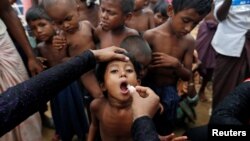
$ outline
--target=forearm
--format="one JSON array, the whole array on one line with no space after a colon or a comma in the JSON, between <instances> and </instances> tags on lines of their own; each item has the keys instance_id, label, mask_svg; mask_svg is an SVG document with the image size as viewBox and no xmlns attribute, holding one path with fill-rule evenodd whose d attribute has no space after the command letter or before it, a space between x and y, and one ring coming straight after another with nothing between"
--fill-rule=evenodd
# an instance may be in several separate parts
<instances>
[{"instance_id":1,"label":"forearm","mask_svg":"<svg viewBox=\"0 0 250 141\"><path fill-rule=\"evenodd\" d=\"M232 0L224 0L223 4L220 6L216 14L217 17L219 21L221 21L225 20L229 12L232 2Z\"/></svg>"},{"instance_id":2,"label":"forearm","mask_svg":"<svg viewBox=\"0 0 250 141\"><path fill-rule=\"evenodd\" d=\"M180 78L185 81L190 81L190 80L192 73L189 69L185 68L183 64L180 63L176 68L175 74Z\"/></svg>"},{"instance_id":3,"label":"forearm","mask_svg":"<svg viewBox=\"0 0 250 141\"><path fill-rule=\"evenodd\" d=\"M6 8L8 10L6 10L1 13L1 17L7 27L8 31L12 36L20 45L24 51L26 55L29 59L35 59L35 57L32 51L31 45L30 44L28 40L23 27L20 21L12 7Z\"/></svg>"},{"instance_id":4,"label":"forearm","mask_svg":"<svg viewBox=\"0 0 250 141\"><path fill-rule=\"evenodd\" d=\"M92 124L91 124L89 128L89 131L87 141L94 141L95 139L96 133L98 129L98 127L97 127Z\"/></svg>"},{"instance_id":5,"label":"forearm","mask_svg":"<svg viewBox=\"0 0 250 141\"><path fill-rule=\"evenodd\" d=\"M62 89L72 82L78 78L84 73L94 68L96 63L94 55L91 51L87 51L79 56L75 57L67 62L59 65L47 70L28 80L14 87L10 88L5 92L0 95L0 136L4 134L13 128L38 110L40 106L45 103L53 97Z\"/></svg>"},{"instance_id":6,"label":"forearm","mask_svg":"<svg viewBox=\"0 0 250 141\"><path fill-rule=\"evenodd\" d=\"M160 141L153 122L152 119L146 116L142 116L144 117L137 118L134 122L132 126L132 137L134 141L146 141L144 140L151 141Z\"/></svg>"}]
</instances>

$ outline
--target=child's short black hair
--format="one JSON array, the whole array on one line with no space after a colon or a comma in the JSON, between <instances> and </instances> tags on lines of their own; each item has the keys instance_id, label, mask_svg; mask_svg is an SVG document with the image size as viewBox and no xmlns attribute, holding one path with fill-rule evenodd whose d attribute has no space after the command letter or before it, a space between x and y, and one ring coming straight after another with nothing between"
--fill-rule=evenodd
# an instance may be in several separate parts
<instances>
[{"instance_id":1,"label":"child's short black hair","mask_svg":"<svg viewBox=\"0 0 250 141\"><path fill-rule=\"evenodd\" d=\"M204 15L208 14L211 10L212 1L210 0L173 0L172 2L173 8L175 13L179 13L177 12L187 9L191 9L189 8L195 9L198 14L200 15Z\"/></svg>"},{"instance_id":2,"label":"child's short black hair","mask_svg":"<svg viewBox=\"0 0 250 141\"><path fill-rule=\"evenodd\" d=\"M28 22L36 20L43 19L50 21L51 21L51 18L49 17L41 6L32 6L31 9L30 7L26 13L26 21Z\"/></svg>"},{"instance_id":3,"label":"child's short black hair","mask_svg":"<svg viewBox=\"0 0 250 141\"><path fill-rule=\"evenodd\" d=\"M97 79L99 82L99 83L103 83L104 81L104 75L107 67L110 62L101 62L103 63L99 63L97 66L95 71ZM137 77L139 77L140 67L139 63L138 63L132 55L128 53L125 53L126 56L129 57L129 58L133 65L136 73L137 75Z\"/></svg>"},{"instance_id":4,"label":"child's short black hair","mask_svg":"<svg viewBox=\"0 0 250 141\"><path fill-rule=\"evenodd\" d=\"M134 0L120 0L120 4L123 12L124 14L128 14L128 13L133 11L134 7L134 2L135 4Z\"/></svg>"},{"instance_id":5,"label":"child's short black hair","mask_svg":"<svg viewBox=\"0 0 250 141\"><path fill-rule=\"evenodd\" d=\"M168 17L167 13L167 9L168 3L167 4L166 0L159 0L153 8L153 10L154 14L159 13L161 13L162 16L167 17Z\"/></svg>"},{"instance_id":6,"label":"child's short black hair","mask_svg":"<svg viewBox=\"0 0 250 141\"><path fill-rule=\"evenodd\" d=\"M150 47L146 40L144 40L141 36L137 35L132 35L127 37L121 42L120 47L125 49L136 58L136 56L138 53L142 54L146 56L151 56L152 52Z\"/></svg>"}]
</instances>

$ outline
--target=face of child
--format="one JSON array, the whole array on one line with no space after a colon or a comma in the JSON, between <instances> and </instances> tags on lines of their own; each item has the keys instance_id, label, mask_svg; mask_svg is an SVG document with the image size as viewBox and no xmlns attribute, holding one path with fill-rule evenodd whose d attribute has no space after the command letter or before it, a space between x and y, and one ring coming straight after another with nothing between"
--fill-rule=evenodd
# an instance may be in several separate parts
<instances>
[{"instance_id":1,"label":"face of child","mask_svg":"<svg viewBox=\"0 0 250 141\"><path fill-rule=\"evenodd\" d=\"M67 33L73 33L78 30L79 26L79 18L78 20L79 15L78 11L77 6L74 5L70 6L65 3L59 2L55 5L49 6L50 7L46 8L46 11L48 14L52 19L56 26Z\"/></svg>"},{"instance_id":2,"label":"face of child","mask_svg":"<svg viewBox=\"0 0 250 141\"><path fill-rule=\"evenodd\" d=\"M120 0L102 0L101 3L100 7L100 11L99 15L100 17L100 25L102 28L102 29L106 31L117 28L118 27L123 26L126 19L126 15L123 12L120 5Z\"/></svg>"},{"instance_id":3,"label":"face of child","mask_svg":"<svg viewBox=\"0 0 250 141\"><path fill-rule=\"evenodd\" d=\"M131 97L127 88L128 83L129 84L133 86L134 86L138 85L139 81L138 81L136 73L133 65L130 61L126 62L118 61L111 61L107 66L104 76L103 90L107 91L107 92L109 96L110 97L117 100L121 102L125 102L131 99Z\"/></svg>"},{"instance_id":4,"label":"face of child","mask_svg":"<svg viewBox=\"0 0 250 141\"><path fill-rule=\"evenodd\" d=\"M164 23L168 18L169 17L164 16L159 12L158 12L154 14L154 22L156 26L158 26Z\"/></svg>"},{"instance_id":5,"label":"face of child","mask_svg":"<svg viewBox=\"0 0 250 141\"><path fill-rule=\"evenodd\" d=\"M135 0L134 10L138 10L143 9L143 8L145 5L147 1L145 0Z\"/></svg>"},{"instance_id":6,"label":"face of child","mask_svg":"<svg viewBox=\"0 0 250 141\"><path fill-rule=\"evenodd\" d=\"M50 39L54 34L55 33L54 30L53 25L48 21L44 19L39 19L37 20L31 21L28 23L30 28L37 39L37 40L42 41L46 41Z\"/></svg>"},{"instance_id":7,"label":"face of child","mask_svg":"<svg viewBox=\"0 0 250 141\"><path fill-rule=\"evenodd\" d=\"M177 12L179 13L174 14L172 10L172 14L169 15L170 18L171 16L171 27L174 32L175 33L177 37L182 37L186 35L191 32L196 25L206 16L204 15L200 15L193 9L184 9L184 10ZM169 11L168 12L169 14Z\"/></svg>"}]
</instances>

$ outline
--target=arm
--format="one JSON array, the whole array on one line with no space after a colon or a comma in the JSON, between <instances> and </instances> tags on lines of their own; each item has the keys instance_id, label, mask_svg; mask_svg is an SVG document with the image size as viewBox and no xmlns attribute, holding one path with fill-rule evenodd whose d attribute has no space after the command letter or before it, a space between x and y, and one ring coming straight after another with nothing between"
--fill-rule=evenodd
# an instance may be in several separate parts
<instances>
[{"instance_id":1,"label":"arm","mask_svg":"<svg viewBox=\"0 0 250 141\"><path fill-rule=\"evenodd\" d=\"M133 118L134 120L131 131L133 140L136 141L142 141L146 140L155 141L160 141L153 122L152 119L151 119L159 108L159 98L151 89L146 87L136 86L136 88L130 87L129 90L132 96L133 100L132 104ZM143 107L145 108L140 108Z\"/></svg>"},{"instance_id":2,"label":"arm","mask_svg":"<svg viewBox=\"0 0 250 141\"><path fill-rule=\"evenodd\" d=\"M94 70L92 70L88 72L81 76L81 81L84 86L93 98L95 98L102 97L103 95L102 91L100 87L94 72Z\"/></svg>"},{"instance_id":3,"label":"arm","mask_svg":"<svg viewBox=\"0 0 250 141\"><path fill-rule=\"evenodd\" d=\"M238 86L221 102L214 110L210 119L210 124L220 124L225 125L223 124L230 125L240 125L245 124L249 121L250 117L250 93L250 82L244 82Z\"/></svg>"},{"instance_id":4,"label":"arm","mask_svg":"<svg viewBox=\"0 0 250 141\"><path fill-rule=\"evenodd\" d=\"M4 92L0 96L0 136L1 136L13 128L38 110L40 105L44 104L58 93L62 89L69 84L80 77L84 73L95 67L96 61L107 61L115 59L126 61L129 59L122 54L115 53L117 52L126 52L125 50L117 47L109 47L109 48L98 50L87 51L78 56L77 56L65 63L56 66L43 72L32 78L11 88Z\"/></svg>"},{"instance_id":5,"label":"arm","mask_svg":"<svg viewBox=\"0 0 250 141\"><path fill-rule=\"evenodd\" d=\"M155 27L154 19L154 15L152 11L148 11L147 14L149 18L149 29L151 29Z\"/></svg>"},{"instance_id":6,"label":"arm","mask_svg":"<svg viewBox=\"0 0 250 141\"><path fill-rule=\"evenodd\" d=\"M219 21L221 21L225 20L229 12L231 4L232 4L232 0L224 0L223 2L218 9L215 14ZM215 1L215 5L216 7L216 3Z\"/></svg>"},{"instance_id":7,"label":"arm","mask_svg":"<svg viewBox=\"0 0 250 141\"><path fill-rule=\"evenodd\" d=\"M97 110L97 106L98 107L100 106L97 104L101 104L96 102L100 100L98 99L97 99L92 101L90 106L91 116L91 124L90 124L88 136L87 141L94 141L95 139L96 133L98 132L99 128L98 121L95 114Z\"/></svg>"},{"instance_id":8,"label":"arm","mask_svg":"<svg viewBox=\"0 0 250 141\"><path fill-rule=\"evenodd\" d=\"M143 116L138 118L137 118L134 122L132 126L132 136L134 141L141 141L145 140L156 141L160 141L159 136L158 138L158 133L157 133L153 122L151 118L147 116Z\"/></svg>"},{"instance_id":9,"label":"arm","mask_svg":"<svg viewBox=\"0 0 250 141\"><path fill-rule=\"evenodd\" d=\"M193 54L195 46L195 42L194 38L190 35L187 35L184 40L185 40L185 44L187 45L186 49L184 53L182 65L179 61L176 65L176 71L175 71L177 76L179 76L182 80L191 82L192 84L192 68L193 58Z\"/></svg>"},{"instance_id":10,"label":"arm","mask_svg":"<svg viewBox=\"0 0 250 141\"><path fill-rule=\"evenodd\" d=\"M42 71L43 70L42 66L36 59L32 51L32 49L26 36L23 28L20 21L17 16L15 12L11 6L8 0L1 0L0 3L0 16L1 18L4 22L7 27L9 32L16 41L20 44L26 55L28 59L28 63L29 69L32 75L34 75Z\"/></svg>"}]
</instances>

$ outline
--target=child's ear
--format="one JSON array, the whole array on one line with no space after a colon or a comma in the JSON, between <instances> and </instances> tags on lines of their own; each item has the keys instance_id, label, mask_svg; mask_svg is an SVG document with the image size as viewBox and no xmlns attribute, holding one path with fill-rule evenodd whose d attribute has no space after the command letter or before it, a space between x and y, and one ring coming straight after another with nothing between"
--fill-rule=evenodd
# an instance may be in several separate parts
<instances>
[{"instance_id":1,"label":"child's ear","mask_svg":"<svg viewBox=\"0 0 250 141\"><path fill-rule=\"evenodd\" d=\"M174 14L174 9L172 5L170 4L168 5L166 11L167 9L166 13L167 11L167 15L170 17L174 16L175 12Z\"/></svg>"},{"instance_id":2,"label":"child's ear","mask_svg":"<svg viewBox=\"0 0 250 141\"><path fill-rule=\"evenodd\" d=\"M107 90L104 84L102 83L100 83L100 87L103 92Z\"/></svg>"}]
</instances>

